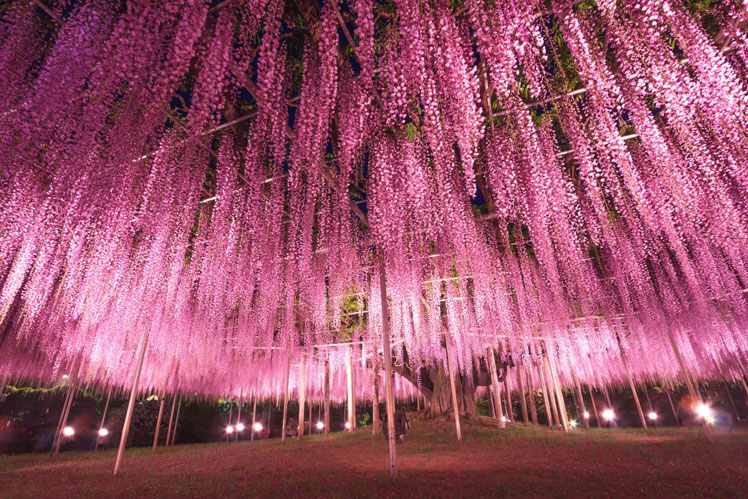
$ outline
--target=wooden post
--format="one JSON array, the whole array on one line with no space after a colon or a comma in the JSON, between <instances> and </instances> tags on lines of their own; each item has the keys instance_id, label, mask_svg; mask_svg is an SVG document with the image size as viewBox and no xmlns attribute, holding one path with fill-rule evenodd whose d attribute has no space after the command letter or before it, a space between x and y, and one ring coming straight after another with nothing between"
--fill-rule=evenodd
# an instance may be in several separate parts
<instances>
[{"instance_id":1,"label":"wooden post","mask_svg":"<svg viewBox=\"0 0 748 499\"><path fill-rule=\"evenodd\" d=\"M153 443L152 450L155 451L157 447L158 439L160 431L160 427L162 419L164 409L165 401L165 389L162 393L160 403L159 412L158 414Z\"/></svg>"},{"instance_id":2,"label":"wooden post","mask_svg":"<svg viewBox=\"0 0 748 499\"><path fill-rule=\"evenodd\" d=\"M298 389L299 409L299 427L297 433L297 438L301 438L304 433L305 414L306 392L306 355L302 354L300 373L300 380Z\"/></svg>"},{"instance_id":3,"label":"wooden post","mask_svg":"<svg viewBox=\"0 0 748 499\"><path fill-rule=\"evenodd\" d=\"M330 367L329 360L326 360L324 366L324 434L330 434Z\"/></svg>"},{"instance_id":4,"label":"wooden post","mask_svg":"<svg viewBox=\"0 0 748 499\"><path fill-rule=\"evenodd\" d=\"M347 388L347 418L348 426L347 431L352 432L355 428L355 396L353 382L353 371L352 350L352 346L348 345L348 354L346 362Z\"/></svg>"},{"instance_id":5,"label":"wooden post","mask_svg":"<svg viewBox=\"0 0 748 499\"><path fill-rule=\"evenodd\" d=\"M528 424L529 422L527 406L526 402L524 386L523 381L522 371L524 367L523 364L519 364L516 369L517 378L519 394L520 398L520 405L523 423Z\"/></svg>"},{"instance_id":6,"label":"wooden post","mask_svg":"<svg viewBox=\"0 0 748 499\"><path fill-rule=\"evenodd\" d=\"M175 392L170 412L170 417L167 432L167 434L164 446L168 446L171 438L173 421L175 413L177 397Z\"/></svg>"},{"instance_id":7,"label":"wooden post","mask_svg":"<svg viewBox=\"0 0 748 499\"><path fill-rule=\"evenodd\" d=\"M290 353L288 357L285 379L284 398L283 410L282 429L282 433L281 440L284 444L286 437L286 430L288 409L289 389L290 365L291 362Z\"/></svg>"},{"instance_id":8,"label":"wooden post","mask_svg":"<svg viewBox=\"0 0 748 499\"><path fill-rule=\"evenodd\" d=\"M577 402L578 406L582 412L581 417L585 429L589 429L590 427L588 418L584 417L585 413L589 414L586 409L583 397L581 386L575 373L572 371L572 376L575 386L577 398Z\"/></svg>"},{"instance_id":9,"label":"wooden post","mask_svg":"<svg viewBox=\"0 0 748 499\"><path fill-rule=\"evenodd\" d=\"M501 398L495 356L495 352L493 347L489 347L487 353L490 377L491 377L492 392L491 394L493 398L494 409L496 413L497 423L499 429L504 429L506 425L504 419L500 400Z\"/></svg>"},{"instance_id":10,"label":"wooden post","mask_svg":"<svg viewBox=\"0 0 748 499\"><path fill-rule=\"evenodd\" d=\"M256 419L257 397L256 393L253 398L253 408L252 419L251 434L250 441L254 440L255 427Z\"/></svg>"},{"instance_id":11,"label":"wooden post","mask_svg":"<svg viewBox=\"0 0 748 499\"><path fill-rule=\"evenodd\" d=\"M115 475L118 473L124 453L130 426L133 411L138 389L139 380L142 369L147 345L148 334L144 333L141 341L139 357L136 370L133 381L124 422L118 451L113 472Z\"/></svg>"},{"instance_id":12,"label":"wooden post","mask_svg":"<svg viewBox=\"0 0 748 499\"><path fill-rule=\"evenodd\" d=\"M373 363L373 387L372 410L372 435L378 435L381 431L380 425L379 402L379 366L378 357L375 352ZM416 397L418 402L418 397Z\"/></svg>"},{"instance_id":13,"label":"wooden post","mask_svg":"<svg viewBox=\"0 0 748 499\"><path fill-rule=\"evenodd\" d=\"M522 369L525 373L527 381L528 387L528 393L530 404L530 414L533 424L538 425L538 420L536 403L535 398L535 389L533 380L532 375L532 366L531 364L530 369L526 369L523 363Z\"/></svg>"},{"instance_id":14,"label":"wooden post","mask_svg":"<svg viewBox=\"0 0 748 499\"><path fill-rule=\"evenodd\" d=\"M449 343L450 339L449 335L445 335L445 348L446 362L449 375L451 390L455 424L457 438L459 442L461 439L461 432L459 410L459 406L457 396L452 362L450 354Z\"/></svg>"},{"instance_id":15,"label":"wooden post","mask_svg":"<svg viewBox=\"0 0 748 499\"><path fill-rule=\"evenodd\" d=\"M104 426L109 404L112 391L112 385L109 388L107 397L104 408L101 422L99 430L105 427ZM95 446L95 451L97 450L100 442L100 435L97 435Z\"/></svg>"},{"instance_id":16,"label":"wooden post","mask_svg":"<svg viewBox=\"0 0 748 499\"><path fill-rule=\"evenodd\" d=\"M383 255L380 255L380 293L382 316L382 337L383 355L385 367L385 387L386 407L388 431L387 435L388 439L391 479L397 479L396 451L394 409L394 400L392 374L392 355L390 341L390 328L386 284L385 268Z\"/></svg>"},{"instance_id":17,"label":"wooden post","mask_svg":"<svg viewBox=\"0 0 748 499\"><path fill-rule=\"evenodd\" d=\"M174 423L174 428L171 439L170 446L173 446L175 442L178 426L179 417L181 409L181 396L180 394L179 399L177 406L177 410Z\"/></svg>"}]
</instances>

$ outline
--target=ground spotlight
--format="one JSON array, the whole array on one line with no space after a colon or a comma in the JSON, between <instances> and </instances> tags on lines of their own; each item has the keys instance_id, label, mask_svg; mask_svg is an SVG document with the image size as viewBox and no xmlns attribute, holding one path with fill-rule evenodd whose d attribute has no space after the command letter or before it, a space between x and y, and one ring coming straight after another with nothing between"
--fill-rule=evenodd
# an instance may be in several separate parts
<instances>
[{"instance_id":1,"label":"ground spotlight","mask_svg":"<svg viewBox=\"0 0 748 499\"><path fill-rule=\"evenodd\" d=\"M255 424L254 422L253 429L257 432L262 431L263 427L261 423L257 422Z\"/></svg>"},{"instance_id":2,"label":"ground spotlight","mask_svg":"<svg viewBox=\"0 0 748 499\"><path fill-rule=\"evenodd\" d=\"M227 434L230 434L234 432L234 427L232 425L228 425L225 430Z\"/></svg>"},{"instance_id":3,"label":"ground spotlight","mask_svg":"<svg viewBox=\"0 0 748 499\"><path fill-rule=\"evenodd\" d=\"M62 433L65 437L71 437L75 435L75 431L74 428L70 426L67 426L63 428Z\"/></svg>"},{"instance_id":4,"label":"ground spotlight","mask_svg":"<svg viewBox=\"0 0 748 499\"><path fill-rule=\"evenodd\" d=\"M712 417L712 412L711 408L707 405L703 403L700 403L696 408L696 412L698 416L706 420L707 420Z\"/></svg>"},{"instance_id":5,"label":"ground spotlight","mask_svg":"<svg viewBox=\"0 0 748 499\"><path fill-rule=\"evenodd\" d=\"M615 419L615 414L613 410L609 408L605 409L602 413L603 418L608 421L613 421L611 420Z\"/></svg>"},{"instance_id":6,"label":"ground spotlight","mask_svg":"<svg viewBox=\"0 0 748 499\"><path fill-rule=\"evenodd\" d=\"M647 418L653 421L657 420L658 416L654 411L650 411L652 412L649 412Z\"/></svg>"},{"instance_id":7,"label":"ground spotlight","mask_svg":"<svg viewBox=\"0 0 748 499\"><path fill-rule=\"evenodd\" d=\"M583 414L584 419L589 419L590 417L590 413L587 411L586 410Z\"/></svg>"},{"instance_id":8,"label":"ground spotlight","mask_svg":"<svg viewBox=\"0 0 748 499\"><path fill-rule=\"evenodd\" d=\"M318 421L316 424L317 429L319 430L323 430L324 428L324 423L322 421Z\"/></svg>"},{"instance_id":9,"label":"ground spotlight","mask_svg":"<svg viewBox=\"0 0 748 499\"><path fill-rule=\"evenodd\" d=\"M348 420L345 424L345 428L348 429L352 428L351 427L350 421L349 423Z\"/></svg>"},{"instance_id":10,"label":"ground spotlight","mask_svg":"<svg viewBox=\"0 0 748 499\"><path fill-rule=\"evenodd\" d=\"M576 420L570 420L569 425L570 423L571 428L575 428L579 425L578 424Z\"/></svg>"},{"instance_id":11,"label":"ground spotlight","mask_svg":"<svg viewBox=\"0 0 748 499\"><path fill-rule=\"evenodd\" d=\"M106 437L109 433L108 429L104 428L100 428L98 432L98 435L101 437Z\"/></svg>"},{"instance_id":12,"label":"ground spotlight","mask_svg":"<svg viewBox=\"0 0 748 499\"><path fill-rule=\"evenodd\" d=\"M241 422L236 424L236 430L239 432L243 431L245 429L245 425Z\"/></svg>"},{"instance_id":13,"label":"ground spotlight","mask_svg":"<svg viewBox=\"0 0 748 499\"><path fill-rule=\"evenodd\" d=\"M705 419L706 423L710 424L714 424L716 420L713 416L707 416Z\"/></svg>"},{"instance_id":14,"label":"ground spotlight","mask_svg":"<svg viewBox=\"0 0 748 499\"><path fill-rule=\"evenodd\" d=\"M507 422L507 418L505 416L501 416L501 422L505 422L503 423Z\"/></svg>"}]
</instances>

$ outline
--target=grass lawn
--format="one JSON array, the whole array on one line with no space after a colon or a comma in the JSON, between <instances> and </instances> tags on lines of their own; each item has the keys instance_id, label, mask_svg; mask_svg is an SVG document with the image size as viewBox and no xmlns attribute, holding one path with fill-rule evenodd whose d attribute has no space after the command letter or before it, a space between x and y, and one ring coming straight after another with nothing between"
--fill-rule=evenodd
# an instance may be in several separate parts
<instances>
[{"instance_id":1,"label":"grass lawn","mask_svg":"<svg viewBox=\"0 0 748 499\"><path fill-rule=\"evenodd\" d=\"M457 497L530 496L545 497L613 496L622 497L748 497L748 430L740 429L716 437L714 445L709 443L700 428L641 430L577 430L568 435L556 430L514 424L501 433L481 422L463 422L463 442L456 442L453 425L446 421L415 421L405 443L398 444L399 479L389 480L387 442L381 437L371 437L370 428L348 433L292 439L281 446L280 440L178 446L153 452L149 448L127 449L120 474L112 476L115 451L69 452L52 459L47 454L0 456L0 497L155 497L172 496L313 497L324 495L343 497Z\"/></svg>"}]
</instances>

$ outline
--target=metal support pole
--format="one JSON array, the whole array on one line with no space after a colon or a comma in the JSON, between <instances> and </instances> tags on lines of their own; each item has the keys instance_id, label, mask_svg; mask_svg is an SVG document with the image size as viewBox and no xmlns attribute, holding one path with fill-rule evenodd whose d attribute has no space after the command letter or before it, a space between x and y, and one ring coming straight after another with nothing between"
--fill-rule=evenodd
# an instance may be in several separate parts
<instances>
[{"instance_id":1,"label":"metal support pole","mask_svg":"<svg viewBox=\"0 0 748 499\"><path fill-rule=\"evenodd\" d=\"M181 396L179 396L179 401L177 405L177 410L175 419L174 424L174 428L171 439L170 446L173 446L175 442L178 426L179 417L181 409Z\"/></svg>"},{"instance_id":2,"label":"metal support pole","mask_svg":"<svg viewBox=\"0 0 748 499\"><path fill-rule=\"evenodd\" d=\"M155 451L157 447L159 434L160 432L160 427L163 415L164 408L165 402L165 390L162 392L157 420L152 448L153 451Z\"/></svg>"},{"instance_id":3,"label":"metal support pole","mask_svg":"<svg viewBox=\"0 0 748 499\"><path fill-rule=\"evenodd\" d=\"M330 434L330 367L329 362L330 361L326 360L324 366L324 434Z\"/></svg>"},{"instance_id":4,"label":"metal support pole","mask_svg":"<svg viewBox=\"0 0 748 499\"><path fill-rule=\"evenodd\" d=\"M382 341L385 372L385 385L386 407L388 431L387 435L388 439L390 463L390 473L392 479L396 479L397 475L395 429L394 412L394 401L392 371L392 355L390 341L390 330L389 315L386 286L386 281L384 260L382 255L380 255L380 293L382 316Z\"/></svg>"},{"instance_id":5,"label":"metal support pole","mask_svg":"<svg viewBox=\"0 0 748 499\"><path fill-rule=\"evenodd\" d=\"M685 363L678 347L671 328L667 327L670 342L681 368L689 393L693 400L697 400L699 403L703 403L700 393L695 388L690 375L685 365ZM713 443L713 437L706 421L703 421L703 427L706 435L709 441Z\"/></svg>"},{"instance_id":6,"label":"metal support pole","mask_svg":"<svg viewBox=\"0 0 748 499\"><path fill-rule=\"evenodd\" d=\"M533 424L538 425L538 420L536 403L535 396L535 389L533 380L532 375L532 364L529 369L525 369L524 363L522 369L524 371L526 376L528 388L528 392L530 404L530 414Z\"/></svg>"},{"instance_id":7,"label":"metal support pole","mask_svg":"<svg viewBox=\"0 0 748 499\"><path fill-rule=\"evenodd\" d=\"M504 429L506 425L503 414L501 404L501 392L499 386L498 376L495 358L495 352L493 347L489 347L487 353L490 374L492 387L492 393L495 411L499 429Z\"/></svg>"},{"instance_id":8,"label":"metal support pole","mask_svg":"<svg viewBox=\"0 0 748 499\"><path fill-rule=\"evenodd\" d=\"M381 431L380 425L379 402L380 397L379 394L379 366L378 357L375 352L373 364L373 386L372 409L372 435L378 435ZM419 406L420 406L418 395L416 398Z\"/></svg>"},{"instance_id":9,"label":"metal support pole","mask_svg":"<svg viewBox=\"0 0 748 499\"><path fill-rule=\"evenodd\" d=\"M581 386L575 373L572 372L572 376L575 387L577 398L577 404L579 408L582 412L581 417L585 429L590 429L589 419L584 417L584 413L587 412L584 401Z\"/></svg>"},{"instance_id":10,"label":"metal support pole","mask_svg":"<svg viewBox=\"0 0 748 499\"><path fill-rule=\"evenodd\" d=\"M228 418L227 427L231 426L232 417L233 411L233 402L229 399L230 410ZM226 441L228 442L230 438L230 434L226 431Z\"/></svg>"},{"instance_id":11,"label":"metal support pole","mask_svg":"<svg viewBox=\"0 0 748 499\"><path fill-rule=\"evenodd\" d=\"M257 396L255 393L253 403L252 424L250 441L254 441L255 426L256 418Z\"/></svg>"},{"instance_id":12,"label":"metal support pole","mask_svg":"<svg viewBox=\"0 0 748 499\"><path fill-rule=\"evenodd\" d=\"M670 391L667 387L665 388L669 403L674 416L675 421L677 426L680 426L680 422L677 413L676 409L674 405L671 396Z\"/></svg>"},{"instance_id":13,"label":"metal support pole","mask_svg":"<svg viewBox=\"0 0 748 499\"><path fill-rule=\"evenodd\" d=\"M112 391L112 385L109 388L107 397L104 408L99 431L104 428L104 425L107 413L111 395ZM100 441L100 435L97 435L95 446L95 451L98 449Z\"/></svg>"},{"instance_id":14,"label":"metal support pole","mask_svg":"<svg viewBox=\"0 0 748 499\"><path fill-rule=\"evenodd\" d=\"M529 423L528 412L525 394L522 372L524 367L522 364L519 364L516 369L517 380L520 399L520 406L523 422L525 424Z\"/></svg>"},{"instance_id":15,"label":"metal support pole","mask_svg":"<svg viewBox=\"0 0 748 499\"><path fill-rule=\"evenodd\" d=\"M283 412L282 429L281 442L284 443L286 438L286 430L288 409L289 389L290 366L291 362L290 354L289 354L287 362L285 379L284 398Z\"/></svg>"},{"instance_id":16,"label":"metal support pole","mask_svg":"<svg viewBox=\"0 0 748 499\"><path fill-rule=\"evenodd\" d=\"M509 386L508 382L509 376L509 369L507 366L503 384L504 386L504 391L506 407L506 414L508 422L514 422L513 407L511 402L511 398Z\"/></svg>"},{"instance_id":17,"label":"metal support pole","mask_svg":"<svg viewBox=\"0 0 748 499\"><path fill-rule=\"evenodd\" d=\"M75 388L71 380L68 392L63 407L54 440L53 441L53 445L51 449L50 454L54 456L58 454L62 438L62 432L65 427L74 396Z\"/></svg>"},{"instance_id":18,"label":"metal support pole","mask_svg":"<svg viewBox=\"0 0 748 499\"><path fill-rule=\"evenodd\" d=\"M588 388L590 396L591 403L596 419L597 425L599 428L602 426L599 413L596 404L595 399L593 394L592 385L588 385Z\"/></svg>"},{"instance_id":19,"label":"metal support pole","mask_svg":"<svg viewBox=\"0 0 748 499\"><path fill-rule=\"evenodd\" d=\"M542 360L541 377L544 381L548 392L548 396L550 403L550 408L553 415L554 425L561 425L561 421L556 403L555 392L555 386L548 362L547 356L543 353Z\"/></svg>"},{"instance_id":20,"label":"metal support pole","mask_svg":"<svg viewBox=\"0 0 748 499\"><path fill-rule=\"evenodd\" d=\"M306 392L306 362L307 364L306 355L302 354L302 360L300 370L300 381L298 389L299 407L299 417L298 421L299 427L297 433L297 438L301 438L304 434L305 414ZM311 432L311 417L310 419L310 434Z\"/></svg>"},{"instance_id":21,"label":"metal support pole","mask_svg":"<svg viewBox=\"0 0 748 499\"><path fill-rule=\"evenodd\" d=\"M172 406L171 405L170 415L166 438L164 446L168 446L171 439L172 429L175 412L177 399L176 392L173 397Z\"/></svg>"},{"instance_id":22,"label":"metal support pole","mask_svg":"<svg viewBox=\"0 0 748 499\"><path fill-rule=\"evenodd\" d=\"M456 432L458 441L461 441L461 432L459 411L459 407L456 390L455 381L455 375L450 354L449 343L450 339L449 335L445 335L445 349L446 361L451 388L452 399Z\"/></svg>"},{"instance_id":23,"label":"metal support pole","mask_svg":"<svg viewBox=\"0 0 748 499\"><path fill-rule=\"evenodd\" d=\"M552 350L550 350L550 354L547 356L553 385L557 400L557 404L561 423L564 431L568 432L568 418L565 403L556 365Z\"/></svg>"},{"instance_id":24,"label":"metal support pole","mask_svg":"<svg viewBox=\"0 0 748 499\"><path fill-rule=\"evenodd\" d=\"M116 459L113 473L116 475L118 473L124 453L132 417L135 401L137 395L139 380L145 355L147 344L148 334L145 333L141 341L139 357L137 366L133 381L125 419L123 426L120 443Z\"/></svg>"},{"instance_id":25,"label":"metal support pole","mask_svg":"<svg viewBox=\"0 0 748 499\"><path fill-rule=\"evenodd\" d=\"M355 428L355 396L353 384L353 377L352 346L349 345L347 349L346 369L347 391L347 418L348 426L347 431L352 432Z\"/></svg>"},{"instance_id":26,"label":"metal support pole","mask_svg":"<svg viewBox=\"0 0 748 499\"><path fill-rule=\"evenodd\" d=\"M239 432L240 434L238 427L239 423L241 423L241 419L242 399L240 395L238 402L238 414L235 427L235 441L239 442L238 441L239 437Z\"/></svg>"}]
</instances>

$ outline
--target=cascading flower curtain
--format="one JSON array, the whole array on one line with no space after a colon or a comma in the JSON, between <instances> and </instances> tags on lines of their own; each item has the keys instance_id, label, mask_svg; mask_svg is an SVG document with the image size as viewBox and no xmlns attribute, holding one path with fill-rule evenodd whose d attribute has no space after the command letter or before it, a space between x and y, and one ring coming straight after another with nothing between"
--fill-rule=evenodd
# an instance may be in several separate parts
<instances>
[{"instance_id":1,"label":"cascading flower curtain","mask_svg":"<svg viewBox=\"0 0 748 499\"><path fill-rule=\"evenodd\" d=\"M680 373L670 340L673 336L690 370L700 377L745 376L748 263L748 98L746 10L741 0L716 1L707 16L686 0L508 2L425 0L286 1L282 0L176 1L47 1L47 13L34 2L21 0L4 5L0 30L0 290L0 375L49 382L70 371L100 384L126 384L134 368L139 340L149 334L142 388L178 387L200 395L279 395L290 356L294 390L300 356L307 355L311 396L321 396L325 361L331 365L335 397L344 398L348 343L352 343L361 397L372 391L370 368L381 342L380 257L385 261L396 364L405 372L443 363L445 335L459 372L470 375L490 345L515 362L542 363L543 352L552 354L562 383L618 383L625 374L624 358L636 379L664 379ZM413 388L398 377L397 393L411 396Z\"/></svg>"}]
</instances>

